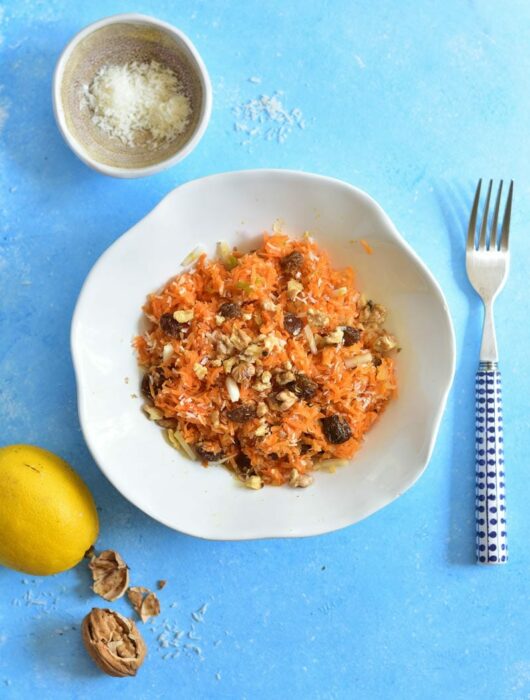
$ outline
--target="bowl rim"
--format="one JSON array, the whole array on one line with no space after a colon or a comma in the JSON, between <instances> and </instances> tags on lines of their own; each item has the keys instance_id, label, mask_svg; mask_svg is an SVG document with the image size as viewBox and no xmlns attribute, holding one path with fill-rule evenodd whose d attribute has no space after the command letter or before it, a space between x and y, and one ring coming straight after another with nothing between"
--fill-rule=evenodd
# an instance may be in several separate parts
<instances>
[{"instance_id":1,"label":"bowl rim","mask_svg":"<svg viewBox=\"0 0 530 700\"><path fill-rule=\"evenodd\" d=\"M414 485L424 473L431 459L454 378L456 366L456 339L450 311L444 294L438 282L427 266L401 235L390 218L376 200L363 190L337 178L293 169L267 168L221 172L187 181L169 191L149 212L107 247L93 265L83 283L73 312L70 336L70 346L77 390L77 406L81 430L92 457L105 476L121 495L149 516L173 530L202 539L217 541L243 541L265 539L286 539L316 536L341 530L363 520L389 505L400 497ZM177 526L155 512L151 507L147 507L125 489L122 483L118 485L111 472L105 465L105 459L100 457L98 448L89 435L85 410L85 395L81 379L81 362L77 350L78 343L77 336L87 291L101 264L114 247L119 245L126 238L135 237L140 224L164 205L165 201L178 191L202 182L208 182L225 177L242 176L272 176L284 177L299 176L315 181L334 184L354 192L379 212L394 240L414 261L421 269L432 285L432 290L446 315L450 356L448 360L449 368L445 387L441 395L433 420L433 427L429 437L422 466L414 476L404 483L399 492L382 505L376 505L358 519L344 518L336 526L311 527L289 533L270 532L270 528L259 535L241 533L230 535L206 534L193 526Z\"/></svg>"},{"instance_id":2,"label":"bowl rim","mask_svg":"<svg viewBox=\"0 0 530 700\"><path fill-rule=\"evenodd\" d=\"M57 61L52 78L52 101L55 120L63 139L79 159L92 169L103 174L119 178L130 179L151 175L162 171L181 161L192 152L204 135L211 117L212 107L212 89L210 77L204 61L190 38L182 31L169 23L151 16L140 13L121 13L101 19L88 25L75 34L62 51ZM187 49L195 62L204 95L201 112L197 126L191 137L181 149L171 156L161 161L145 167L129 168L104 164L87 154L67 127L61 96L61 87L65 66L73 51L88 35L101 28L118 23L133 23L154 26L165 30L178 42L182 43Z\"/></svg>"}]
</instances>

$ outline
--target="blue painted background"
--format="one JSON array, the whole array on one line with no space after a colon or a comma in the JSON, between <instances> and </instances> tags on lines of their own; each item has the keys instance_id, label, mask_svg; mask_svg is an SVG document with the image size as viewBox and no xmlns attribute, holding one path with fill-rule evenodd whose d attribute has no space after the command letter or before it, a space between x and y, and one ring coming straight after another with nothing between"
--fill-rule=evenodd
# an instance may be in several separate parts
<instances>
[{"instance_id":1,"label":"blue painted background","mask_svg":"<svg viewBox=\"0 0 530 700\"><path fill-rule=\"evenodd\" d=\"M132 568L134 582L152 586L159 577L169 580L161 594L163 615L144 631L151 654L136 680L112 680L99 673L82 649L78 625L88 609L101 601L91 595L85 567L54 578L36 580L0 569L0 698L107 698L117 691L130 698L330 699L530 699L530 522L528 318L530 91L530 5L526 2L410 0L226 2L86 2L6 0L1 24L0 115L7 116L0 137L0 443L36 442L71 460L90 486L101 509L101 545L118 549ZM70 317L83 280L100 253L175 186L190 179L225 170L267 166L297 168L332 175L358 185L378 199L441 282L452 311L459 349L456 379L431 465L419 483L400 500L361 524L328 536L296 541L209 543L170 532L129 505L101 476L80 435L69 346ZM63 46L79 28L107 14L132 10L152 13L188 32L207 62L214 88L214 113L205 139L186 161L169 171L145 180L115 181L88 170L65 146L55 126L49 99L53 66ZM509 525L511 562L503 568L477 568L473 562L473 381L480 336L480 306L466 282L462 250L465 225L477 177L514 177L513 266L509 283L498 304L498 327L504 381ZM258 138L242 147L232 109L243 101L279 89L285 106L302 110L307 128L293 131L284 144ZM202 640L181 640L202 650L184 649L178 658L167 658L157 639L165 623ZM193 633L191 613L207 601L208 611Z\"/></svg>"}]
</instances>

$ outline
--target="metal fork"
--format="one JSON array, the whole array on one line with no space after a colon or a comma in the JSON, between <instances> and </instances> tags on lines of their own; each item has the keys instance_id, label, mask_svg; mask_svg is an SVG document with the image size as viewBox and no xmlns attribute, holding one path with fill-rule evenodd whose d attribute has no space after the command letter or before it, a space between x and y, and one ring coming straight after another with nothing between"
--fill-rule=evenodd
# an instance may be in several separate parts
<instances>
[{"instance_id":1,"label":"metal fork","mask_svg":"<svg viewBox=\"0 0 530 700\"><path fill-rule=\"evenodd\" d=\"M493 313L494 301L506 282L509 268L509 233L513 193L513 180L510 184L500 232L498 228L503 181L498 188L491 220L488 227L488 218L493 181L489 181L480 227L477 229L477 217L479 206L482 180L478 181L469 224L466 251L466 267L469 281L482 299L484 306L484 322L479 366L476 376L476 545L477 562L487 564L497 564L506 563L508 558L506 516L501 381L501 376L498 367L498 354Z\"/></svg>"}]
</instances>

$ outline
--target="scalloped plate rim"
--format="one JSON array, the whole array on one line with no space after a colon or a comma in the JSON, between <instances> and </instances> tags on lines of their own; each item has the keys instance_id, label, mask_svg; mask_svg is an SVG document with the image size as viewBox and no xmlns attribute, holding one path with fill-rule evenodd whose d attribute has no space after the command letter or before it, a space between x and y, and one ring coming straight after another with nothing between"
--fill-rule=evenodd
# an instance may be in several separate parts
<instances>
[{"instance_id":1,"label":"scalloped plate rim","mask_svg":"<svg viewBox=\"0 0 530 700\"><path fill-rule=\"evenodd\" d=\"M456 346L454 330L449 308L442 290L434 275L398 231L391 219L377 202L364 191L342 180L332 177L293 169L264 168L231 171L212 174L182 183L169 192L141 219L106 248L93 265L82 286L75 307L71 325L70 344L78 397L77 404L82 433L93 458L100 469L113 486L130 502L152 518L172 529L191 536L214 541L243 541L265 539L310 537L337 531L361 521L389 505L411 488L426 470L432 455L454 377L456 364ZM450 368L445 387L440 398L422 465L411 478L403 482L402 488L392 497L368 510L360 518L341 517L333 526L292 528L289 532L277 532L265 526L262 533L246 535L242 533L220 535L195 528L189 524L182 524L178 526L157 514L156 509L138 502L138 498L126 492L123 484L119 484L105 464L105 460L89 432L87 425L85 392L81 380L80 358L77 351L78 329L88 291L99 272L102 264L109 255L126 240L141 236L145 224L158 213L170 199L180 196L184 190L222 179L236 177L267 177L271 176L294 177L329 183L350 191L361 197L370 207L374 208L385 223L386 232L415 262L429 282L446 316L451 354Z\"/></svg>"}]
</instances>

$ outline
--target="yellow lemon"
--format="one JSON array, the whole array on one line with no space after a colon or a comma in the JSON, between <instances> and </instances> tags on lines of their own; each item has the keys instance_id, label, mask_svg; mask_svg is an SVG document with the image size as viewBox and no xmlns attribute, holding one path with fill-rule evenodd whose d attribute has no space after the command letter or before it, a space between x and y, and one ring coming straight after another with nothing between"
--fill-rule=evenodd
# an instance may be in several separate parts
<instances>
[{"instance_id":1,"label":"yellow lemon","mask_svg":"<svg viewBox=\"0 0 530 700\"><path fill-rule=\"evenodd\" d=\"M94 501L88 488L73 469L62 459L49 451L35 446L20 444L0 448L0 564L32 575L48 575L67 570L77 564L98 537L98 517Z\"/></svg>"}]
</instances>

